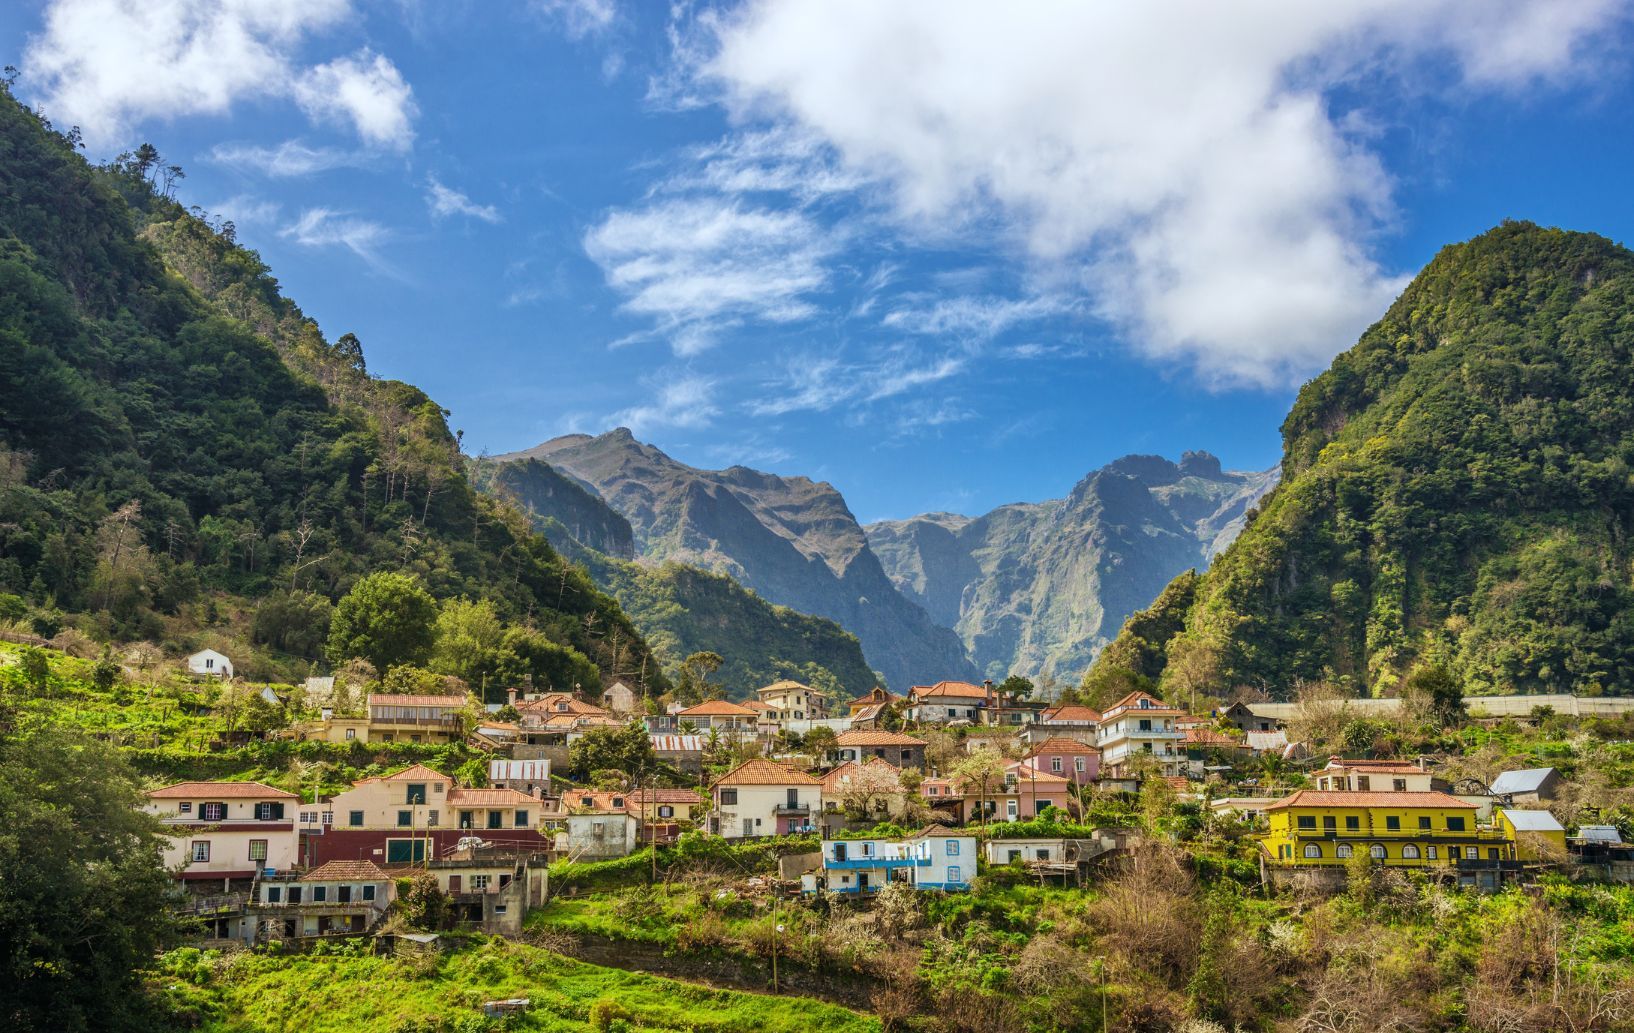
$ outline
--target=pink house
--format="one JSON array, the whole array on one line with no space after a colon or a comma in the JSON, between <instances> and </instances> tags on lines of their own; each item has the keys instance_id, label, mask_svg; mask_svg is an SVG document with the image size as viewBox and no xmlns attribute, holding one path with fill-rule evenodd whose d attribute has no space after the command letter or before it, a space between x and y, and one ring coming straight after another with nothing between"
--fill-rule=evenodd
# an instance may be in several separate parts
<instances>
[{"instance_id":1,"label":"pink house","mask_svg":"<svg viewBox=\"0 0 1634 1033\"><path fill-rule=\"evenodd\" d=\"M1100 764L1099 748L1065 736L1052 736L1034 747L1023 758L1028 764L1048 773L1066 778L1071 784L1081 787L1093 783L1098 776Z\"/></svg>"},{"instance_id":2,"label":"pink house","mask_svg":"<svg viewBox=\"0 0 1634 1033\"><path fill-rule=\"evenodd\" d=\"M1006 767L1002 781L985 787L962 785L951 778L933 777L922 780L919 792L928 804L953 820L965 823L980 821L984 809L988 821L1014 821L1031 819L1048 807L1069 808L1071 782L1068 778L1039 769L1025 762L1011 762Z\"/></svg>"}]
</instances>

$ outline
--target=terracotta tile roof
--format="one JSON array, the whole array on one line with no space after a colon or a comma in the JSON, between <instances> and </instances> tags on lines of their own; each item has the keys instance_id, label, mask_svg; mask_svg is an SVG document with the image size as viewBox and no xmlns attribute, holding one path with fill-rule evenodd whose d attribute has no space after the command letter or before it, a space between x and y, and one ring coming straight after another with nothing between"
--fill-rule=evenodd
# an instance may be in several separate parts
<instances>
[{"instance_id":1,"label":"terracotta tile roof","mask_svg":"<svg viewBox=\"0 0 1634 1033\"><path fill-rule=\"evenodd\" d=\"M561 806L563 810L568 810L588 808L597 812L625 812L631 795L621 791L606 791L569 789L563 791L561 798ZM613 802L616 798L619 802L616 807Z\"/></svg>"},{"instance_id":2,"label":"terracotta tile roof","mask_svg":"<svg viewBox=\"0 0 1634 1033\"><path fill-rule=\"evenodd\" d=\"M380 881L387 880L392 877L372 861L364 860L331 860L300 876L299 881Z\"/></svg>"},{"instance_id":3,"label":"terracotta tile roof","mask_svg":"<svg viewBox=\"0 0 1634 1033\"><path fill-rule=\"evenodd\" d=\"M371 707L379 705L463 708L466 704L468 697L461 695L416 695L372 693L367 696L367 704Z\"/></svg>"},{"instance_id":4,"label":"terracotta tile roof","mask_svg":"<svg viewBox=\"0 0 1634 1033\"><path fill-rule=\"evenodd\" d=\"M944 680L929 686L912 686L911 696L916 699L930 697L947 696L984 699L990 698L994 693L985 687L966 682Z\"/></svg>"},{"instance_id":5,"label":"terracotta tile roof","mask_svg":"<svg viewBox=\"0 0 1634 1033\"><path fill-rule=\"evenodd\" d=\"M1418 808L1448 808L1477 809L1475 805L1438 791L1418 791L1388 792L1299 790L1269 805L1266 809L1271 810L1292 807L1384 807L1405 809Z\"/></svg>"},{"instance_id":6,"label":"terracotta tile roof","mask_svg":"<svg viewBox=\"0 0 1634 1033\"><path fill-rule=\"evenodd\" d=\"M1046 709L1039 720L1047 722L1076 723L1098 723L1102 716L1100 712L1091 707L1079 705L1067 705Z\"/></svg>"},{"instance_id":7,"label":"terracotta tile roof","mask_svg":"<svg viewBox=\"0 0 1634 1033\"><path fill-rule=\"evenodd\" d=\"M415 764L401 770L380 777L381 780L393 781L419 779L436 780L449 780L449 777L422 764Z\"/></svg>"},{"instance_id":8,"label":"terracotta tile roof","mask_svg":"<svg viewBox=\"0 0 1634 1033\"><path fill-rule=\"evenodd\" d=\"M756 711L744 706L723 700L712 700L679 711L675 716L682 718L694 716L756 716Z\"/></svg>"},{"instance_id":9,"label":"terracotta tile roof","mask_svg":"<svg viewBox=\"0 0 1634 1033\"><path fill-rule=\"evenodd\" d=\"M774 682L757 690L757 693L765 693L798 690L811 691L809 686L799 682L785 679Z\"/></svg>"},{"instance_id":10,"label":"terracotta tile roof","mask_svg":"<svg viewBox=\"0 0 1634 1033\"><path fill-rule=\"evenodd\" d=\"M1246 741L1238 739L1216 730L1205 728L1190 728L1185 731L1184 742L1189 745L1208 747L1246 747Z\"/></svg>"},{"instance_id":11,"label":"terracotta tile roof","mask_svg":"<svg viewBox=\"0 0 1634 1033\"><path fill-rule=\"evenodd\" d=\"M1127 710L1133 710L1142 713L1152 713L1166 715L1185 716L1184 711L1170 707L1158 698L1148 693L1137 691L1128 694L1103 713L1103 720ZM1139 703L1143 699L1149 701L1149 706L1142 708Z\"/></svg>"},{"instance_id":12,"label":"terracotta tile roof","mask_svg":"<svg viewBox=\"0 0 1634 1033\"><path fill-rule=\"evenodd\" d=\"M1368 774L1406 774L1423 775L1429 772L1415 764L1399 760L1343 759L1336 757L1330 757L1327 765L1316 773L1331 770L1351 770Z\"/></svg>"},{"instance_id":13,"label":"terracotta tile roof","mask_svg":"<svg viewBox=\"0 0 1634 1033\"><path fill-rule=\"evenodd\" d=\"M909 838L913 839L930 838L969 838L973 835L969 832L950 829L940 825L932 824Z\"/></svg>"},{"instance_id":14,"label":"terracotta tile roof","mask_svg":"<svg viewBox=\"0 0 1634 1033\"><path fill-rule=\"evenodd\" d=\"M450 790L447 795L448 806L494 807L499 806L514 807L537 806L541 801L537 798L513 789L462 789L456 788Z\"/></svg>"},{"instance_id":15,"label":"terracotta tile roof","mask_svg":"<svg viewBox=\"0 0 1634 1033\"><path fill-rule=\"evenodd\" d=\"M630 794L630 799L642 804L649 803L669 804L674 803L700 804L704 801L697 791L686 789L660 788L639 790Z\"/></svg>"},{"instance_id":16,"label":"terracotta tile roof","mask_svg":"<svg viewBox=\"0 0 1634 1033\"><path fill-rule=\"evenodd\" d=\"M1190 790L1190 783L1188 779L1182 776L1165 776L1163 779L1171 788L1178 792L1184 792Z\"/></svg>"},{"instance_id":17,"label":"terracotta tile roof","mask_svg":"<svg viewBox=\"0 0 1634 1033\"><path fill-rule=\"evenodd\" d=\"M868 692L851 700L850 704L854 706L868 704L889 702L898 698L885 689L876 687Z\"/></svg>"},{"instance_id":18,"label":"terracotta tile roof","mask_svg":"<svg viewBox=\"0 0 1634 1033\"><path fill-rule=\"evenodd\" d=\"M586 715L605 715L609 713L605 708L586 702L566 693L551 693L534 700L519 702L515 708L520 712L544 710L555 713Z\"/></svg>"},{"instance_id":19,"label":"terracotta tile roof","mask_svg":"<svg viewBox=\"0 0 1634 1033\"><path fill-rule=\"evenodd\" d=\"M742 705L747 708L760 712L772 712L778 709L770 704L755 698L754 700L745 700Z\"/></svg>"},{"instance_id":20,"label":"terracotta tile roof","mask_svg":"<svg viewBox=\"0 0 1634 1033\"><path fill-rule=\"evenodd\" d=\"M1096 752L1095 747L1064 736L1053 736L1034 746L1027 756L1051 754L1082 754Z\"/></svg>"},{"instance_id":21,"label":"terracotta tile roof","mask_svg":"<svg viewBox=\"0 0 1634 1033\"><path fill-rule=\"evenodd\" d=\"M1051 773L1022 762L1014 762L1006 767L1007 774L1014 775L1018 786L1022 784L1039 785L1067 784L1071 781L1063 776Z\"/></svg>"},{"instance_id":22,"label":"terracotta tile roof","mask_svg":"<svg viewBox=\"0 0 1634 1033\"><path fill-rule=\"evenodd\" d=\"M296 794L268 786L258 782L225 782L208 781L204 782L183 782L148 792L148 797L154 799L195 799L203 797L214 797L224 799L297 799Z\"/></svg>"},{"instance_id":23,"label":"terracotta tile roof","mask_svg":"<svg viewBox=\"0 0 1634 1033\"><path fill-rule=\"evenodd\" d=\"M772 785L821 785L820 780L808 774L765 759L752 759L740 765L714 782L711 786Z\"/></svg>"},{"instance_id":24,"label":"terracotta tile roof","mask_svg":"<svg viewBox=\"0 0 1634 1033\"><path fill-rule=\"evenodd\" d=\"M835 742L839 746L926 746L926 741L903 733L880 730L849 730L837 736Z\"/></svg>"}]
</instances>

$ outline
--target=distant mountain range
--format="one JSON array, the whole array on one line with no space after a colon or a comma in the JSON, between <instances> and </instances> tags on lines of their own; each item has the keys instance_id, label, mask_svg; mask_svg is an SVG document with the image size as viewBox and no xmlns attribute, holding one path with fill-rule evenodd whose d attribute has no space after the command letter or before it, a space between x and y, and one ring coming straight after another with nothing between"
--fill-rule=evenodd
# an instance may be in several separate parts
<instances>
[{"instance_id":1,"label":"distant mountain range","mask_svg":"<svg viewBox=\"0 0 1634 1033\"><path fill-rule=\"evenodd\" d=\"M1066 499L1009 505L977 518L941 513L861 527L833 485L736 467L712 472L682 464L621 428L599 436L570 435L497 458L491 478L534 515L535 525L602 553L623 547L620 520L633 532L633 554L648 568L678 572L687 564L727 576L771 603L832 620L856 636L869 665L896 689L943 678L973 679L1045 672L1076 680L1129 613L1148 604L1168 581L1187 568L1201 567L1240 530L1244 513L1275 481L1277 473L1228 473L1206 452L1187 453L1178 464L1156 456L1129 456L1087 476ZM705 648L673 616L689 608L723 609L722 600L688 600L689 592L720 592L718 580L692 578L665 582L665 607L645 607L633 596L631 575L598 575L649 635L679 649ZM643 625L642 610L670 616L664 628ZM738 648L753 652L757 645L739 640ZM810 657L782 657L797 665Z\"/></svg>"},{"instance_id":2,"label":"distant mountain range","mask_svg":"<svg viewBox=\"0 0 1634 1033\"><path fill-rule=\"evenodd\" d=\"M865 529L871 547L902 594L920 604L937 624L955 629L975 663L988 678L1046 672L1076 681L1130 613L1147 605L1174 576L1190 568L1202 568L1241 529L1245 512L1277 482L1277 472L1228 472L1207 452L1187 452L1178 464L1157 456L1128 456L1086 476L1065 499L1006 505L978 518L941 513L872 524Z\"/></svg>"}]
</instances>

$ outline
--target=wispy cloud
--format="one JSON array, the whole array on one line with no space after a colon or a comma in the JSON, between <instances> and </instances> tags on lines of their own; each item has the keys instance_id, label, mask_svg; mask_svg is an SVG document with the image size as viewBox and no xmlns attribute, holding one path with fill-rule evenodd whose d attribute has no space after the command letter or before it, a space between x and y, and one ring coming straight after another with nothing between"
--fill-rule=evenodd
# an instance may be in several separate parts
<instances>
[{"instance_id":1,"label":"wispy cloud","mask_svg":"<svg viewBox=\"0 0 1634 1033\"><path fill-rule=\"evenodd\" d=\"M984 339L992 339L1016 325L1071 313L1077 307L1069 298L1054 296L1007 298L992 296L966 296L938 300L926 306L898 308L887 314L881 321L883 325L892 329L923 335L945 335Z\"/></svg>"},{"instance_id":2,"label":"wispy cloud","mask_svg":"<svg viewBox=\"0 0 1634 1033\"><path fill-rule=\"evenodd\" d=\"M248 194L239 194L212 205L205 206L206 210L221 218L231 221L238 227L275 225L282 211L281 205L273 201Z\"/></svg>"},{"instance_id":3,"label":"wispy cloud","mask_svg":"<svg viewBox=\"0 0 1634 1033\"><path fill-rule=\"evenodd\" d=\"M330 147L317 147L292 139L270 146L241 143L220 144L211 149L210 156L212 161L241 171L276 178L302 177L342 167L363 167L371 161L370 155L362 152Z\"/></svg>"},{"instance_id":4,"label":"wispy cloud","mask_svg":"<svg viewBox=\"0 0 1634 1033\"><path fill-rule=\"evenodd\" d=\"M496 206L474 203L466 194L445 185L433 175L428 181L426 197L427 203L434 218L441 218L458 215L474 218L493 224L501 223L502 217Z\"/></svg>"},{"instance_id":5,"label":"wispy cloud","mask_svg":"<svg viewBox=\"0 0 1634 1033\"><path fill-rule=\"evenodd\" d=\"M971 355L962 351L938 354L900 344L877 349L865 359L847 363L829 356L791 358L777 375L765 383L745 408L755 416L777 416L801 411L824 412L843 406L862 406L891 399L952 378L967 369Z\"/></svg>"},{"instance_id":6,"label":"wispy cloud","mask_svg":"<svg viewBox=\"0 0 1634 1033\"><path fill-rule=\"evenodd\" d=\"M364 141L374 146L406 152L414 138L413 121L419 115L411 88L394 64L386 57L364 47L355 53L312 68L293 84L294 96L303 111L316 122L350 124Z\"/></svg>"},{"instance_id":7,"label":"wispy cloud","mask_svg":"<svg viewBox=\"0 0 1634 1033\"><path fill-rule=\"evenodd\" d=\"M612 413L608 420L614 425L628 427L638 438L660 428L697 429L709 426L721 411L715 400L717 384L713 378L697 374L665 372L649 379L648 385L654 392L653 400Z\"/></svg>"},{"instance_id":8,"label":"wispy cloud","mask_svg":"<svg viewBox=\"0 0 1634 1033\"><path fill-rule=\"evenodd\" d=\"M317 248L338 246L348 249L379 271L391 271L380 252L380 247L390 236L389 230L381 224L323 207L316 207L304 211L297 220L280 231L281 236L303 246Z\"/></svg>"},{"instance_id":9,"label":"wispy cloud","mask_svg":"<svg viewBox=\"0 0 1634 1033\"><path fill-rule=\"evenodd\" d=\"M839 245L820 225L798 212L740 206L736 201L718 198L688 198L657 201L643 208L614 210L584 236L584 251L601 267L609 285L626 296L625 311L656 319L651 335L666 337L677 355L693 355L709 347L720 324L740 321L786 324L811 317L817 310L808 298L828 285L829 273L825 263Z\"/></svg>"},{"instance_id":10,"label":"wispy cloud","mask_svg":"<svg viewBox=\"0 0 1634 1033\"><path fill-rule=\"evenodd\" d=\"M570 39L579 39L604 32L614 25L617 9L613 0L531 0L530 7L547 18L560 24Z\"/></svg>"}]
</instances>

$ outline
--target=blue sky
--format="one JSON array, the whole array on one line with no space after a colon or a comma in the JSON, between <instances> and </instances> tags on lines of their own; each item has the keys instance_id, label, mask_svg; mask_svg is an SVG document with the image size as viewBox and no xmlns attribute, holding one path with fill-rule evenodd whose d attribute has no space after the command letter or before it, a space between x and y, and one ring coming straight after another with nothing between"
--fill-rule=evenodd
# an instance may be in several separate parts
<instances>
[{"instance_id":1,"label":"blue sky","mask_svg":"<svg viewBox=\"0 0 1634 1033\"><path fill-rule=\"evenodd\" d=\"M148 139L187 171L178 196L228 219L329 335L359 334L372 371L418 384L446 407L471 452L515 450L567 431L599 432L623 423L682 460L707 467L738 463L833 481L863 520L1059 496L1086 472L1124 453L1209 449L1234 468L1267 468L1279 457L1278 426L1299 384L1350 343L1437 248L1515 217L1631 239L1626 169L1634 166L1627 14L1610 0L1494 0L1477 20L1452 0L1147 5L833 4L638 4L599 0L511 3L314 0L27 0L0 8L4 59L23 70L16 92L62 124L81 124L96 160Z\"/></svg>"}]
</instances>

